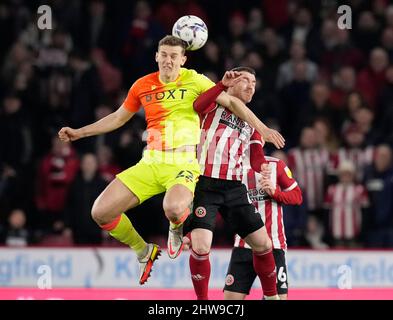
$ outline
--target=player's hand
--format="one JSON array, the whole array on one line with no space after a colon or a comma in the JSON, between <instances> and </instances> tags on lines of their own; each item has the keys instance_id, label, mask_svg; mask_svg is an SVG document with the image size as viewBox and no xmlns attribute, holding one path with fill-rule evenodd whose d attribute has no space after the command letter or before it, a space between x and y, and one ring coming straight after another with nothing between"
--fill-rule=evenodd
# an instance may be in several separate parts
<instances>
[{"instance_id":1,"label":"player's hand","mask_svg":"<svg viewBox=\"0 0 393 320\"><path fill-rule=\"evenodd\" d=\"M235 85L239 82L244 79L244 77L240 72L234 71L226 71L221 81L223 85L227 87L231 87Z\"/></svg>"},{"instance_id":2,"label":"player's hand","mask_svg":"<svg viewBox=\"0 0 393 320\"><path fill-rule=\"evenodd\" d=\"M273 185L273 182L269 179L262 178L261 181L260 180L262 190L268 194L269 196L273 197L274 193L275 193L276 189Z\"/></svg>"},{"instance_id":3,"label":"player's hand","mask_svg":"<svg viewBox=\"0 0 393 320\"><path fill-rule=\"evenodd\" d=\"M261 166L261 170L260 172L262 176L263 179L267 179L270 180L271 173L271 171L272 173L271 168L267 163L263 163Z\"/></svg>"},{"instance_id":4,"label":"player's hand","mask_svg":"<svg viewBox=\"0 0 393 320\"><path fill-rule=\"evenodd\" d=\"M276 148L280 149L284 147L285 145L285 140L283 137L277 130L269 128L266 128L263 133L262 136L265 141L274 144Z\"/></svg>"},{"instance_id":5,"label":"player's hand","mask_svg":"<svg viewBox=\"0 0 393 320\"><path fill-rule=\"evenodd\" d=\"M77 129L73 129L69 127L63 127L58 133L59 139L66 142L78 140L78 139L82 138L82 135L81 135L79 130Z\"/></svg>"}]
</instances>

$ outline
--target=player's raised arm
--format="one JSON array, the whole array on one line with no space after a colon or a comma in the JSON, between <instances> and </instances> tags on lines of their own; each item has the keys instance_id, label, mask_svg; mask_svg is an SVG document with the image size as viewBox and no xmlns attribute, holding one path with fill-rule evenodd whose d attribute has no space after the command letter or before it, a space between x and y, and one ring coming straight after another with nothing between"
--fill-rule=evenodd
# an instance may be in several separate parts
<instances>
[{"instance_id":1,"label":"player's raised arm","mask_svg":"<svg viewBox=\"0 0 393 320\"><path fill-rule=\"evenodd\" d=\"M130 120L135 113L128 111L122 104L116 111L97 121L91 124L78 129L74 129L69 127L64 127L58 132L59 138L63 141L74 141L82 138L101 134L109 132L114 130L122 126L129 120Z\"/></svg>"},{"instance_id":2,"label":"player's raised arm","mask_svg":"<svg viewBox=\"0 0 393 320\"><path fill-rule=\"evenodd\" d=\"M245 121L257 130L261 135L266 142L273 143L278 149L283 148L285 144L285 140L279 132L266 126L262 121L258 119L252 111L239 99L223 91L219 95L216 100L219 104L229 109L233 113L240 118Z\"/></svg>"},{"instance_id":3,"label":"player's raised arm","mask_svg":"<svg viewBox=\"0 0 393 320\"><path fill-rule=\"evenodd\" d=\"M239 71L227 71L224 75L221 81L198 97L198 98L194 103L194 108L197 112L202 114L210 112L216 106L212 103L215 102L227 108L237 116L248 123L258 131L266 142L273 143L278 148L282 148L285 144L285 140L279 132L273 129L268 128L264 123L260 121L250 109L239 99L224 92L227 88L232 87L241 81L246 80Z\"/></svg>"}]
</instances>

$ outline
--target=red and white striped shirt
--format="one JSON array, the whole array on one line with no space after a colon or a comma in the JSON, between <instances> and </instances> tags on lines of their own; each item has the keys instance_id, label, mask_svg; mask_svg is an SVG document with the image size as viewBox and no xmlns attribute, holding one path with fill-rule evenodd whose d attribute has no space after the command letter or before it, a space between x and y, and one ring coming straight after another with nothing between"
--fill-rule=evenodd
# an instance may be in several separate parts
<instances>
[{"instance_id":1,"label":"red and white striped shirt","mask_svg":"<svg viewBox=\"0 0 393 320\"><path fill-rule=\"evenodd\" d=\"M222 106L216 104L215 108L203 116L201 127L202 131L200 144L198 146L198 159L201 169L202 175L213 178L242 181L243 172L242 165L244 158L249 151L249 144L252 142L259 143L263 145L262 138L258 132L247 123Z\"/></svg>"},{"instance_id":2,"label":"red and white striped shirt","mask_svg":"<svg viewBox=\"0 0 393 320\"><path fill-rule=\"evenodd\" d=\"M325 199L325 206L330 208L330 222L332 235L336 239L352 239L360 233L362 219L361 208L368 206L368 197L367 192L363 185L353 183L349 184L338 183L329 187Z\"/></svg>"},{"instance_id":3,"label":"red and white striped shirt","mask_svg":"<svg viewBox=\"0 0 393 320\"><path fill-rule=\"evenodd\" d=\"M299 185L306 194L307 204L307 209L312 210L319 209L323 207L325 175L328 167L329 159L329 154L327 150L314 148L315 149L309 149L295 148L288 151L288 164L296 177Z\"/></svg>"},{"instance_id":4,"label":"red and white striped shirt","mask_svg":"<svg viewBox=\"0 0 393 320\"><path fill-rule=\"evenodd\" d=\"M273 248L278 249L287 249L284 224L283 221L283 208L281 203L272 198L262 190L259 180L262 178L261 174L249 168L243 175L243 183L246 185L250 199L260 214L265 224L267 232L273 243ZM297 183L293 178L290 170L282 160L273 157L265 156L266 160L271 168L271 180L274 186L285 193L294 190L298 187ZM237 247L241 247L250 248L250 246L236 234L234 246Z\"/></svg>"},{"instance_id":5,"label":"red and white striped shirt","mask_svg":"<svg viewBox=\"0 0 393 320\"><path fill-rule=\"evenodd\" d=\"M372 164L374 155L374 147L370 146L363 149L359 148L339 148L336 154L332 158L332 164L334 172L336 173L337 169L343 161L348 161L352 162L355 166L356 170L356 176L358 181L362 181L363 175L364 175L364 171L367 166Z\"/></svg>"}]
</instances>

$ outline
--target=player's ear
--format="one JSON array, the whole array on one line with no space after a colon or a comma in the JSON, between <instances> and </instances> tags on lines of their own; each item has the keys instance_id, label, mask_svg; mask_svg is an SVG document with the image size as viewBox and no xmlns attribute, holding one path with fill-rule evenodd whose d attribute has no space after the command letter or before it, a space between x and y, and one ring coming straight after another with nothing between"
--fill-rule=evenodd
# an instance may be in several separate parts
<instances>
[{"instance_id":1,"label":"player's ear","mask_svg":"<svg viewBox=\"0 0 393 320\"><path fill-rule=\"evenodd\" d=\"M156 52L155 57L155 61L158 62L158 52Z\"/></svg>"},{"instance_id":2,"label":"player's ear","mask_svg":"<svg viewBox=\"0 0 393 320\"><path fill-rule=\"evenodd\" d=\"M183 66L185 63L187 59L187 56L183 55L182 58L181 66Z\"/></svg>"}]
</instances>

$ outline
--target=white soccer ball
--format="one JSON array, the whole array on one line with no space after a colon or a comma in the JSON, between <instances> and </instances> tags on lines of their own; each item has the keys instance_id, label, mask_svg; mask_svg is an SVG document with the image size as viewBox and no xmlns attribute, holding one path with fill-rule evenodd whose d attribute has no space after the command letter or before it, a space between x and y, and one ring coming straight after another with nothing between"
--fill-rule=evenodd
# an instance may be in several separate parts
<instances>
[{"instance_id":1,"label":"white soccer ball","mask_svg":"<svg viewBox=\"0 0 393 320\"><path fill-rule=\"evenodd\" d=\"M181 39L187 43L187 48L185 49L193 51L199 49L204 46L208 38L208 29L206 25L202 19L196 16L190 15L186 15L188 16L183 16L177 20L173 26L172 35L177 37Z\"/></svg>"}]
</instances>

